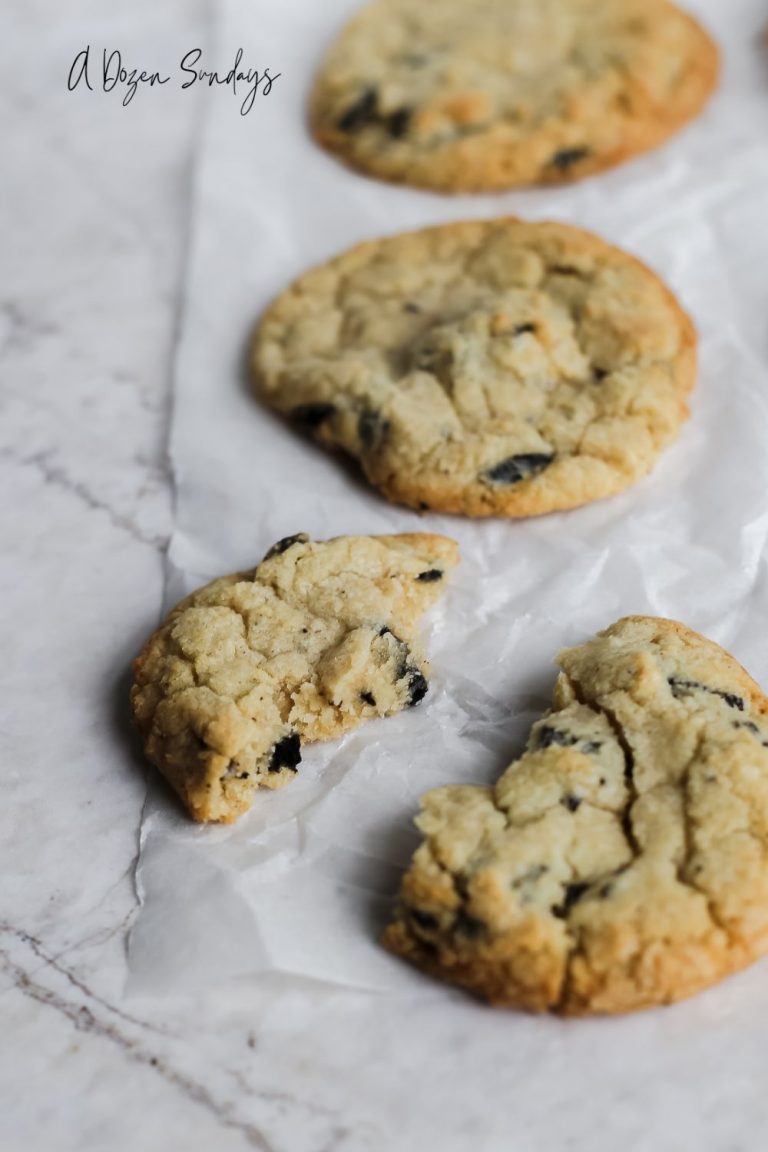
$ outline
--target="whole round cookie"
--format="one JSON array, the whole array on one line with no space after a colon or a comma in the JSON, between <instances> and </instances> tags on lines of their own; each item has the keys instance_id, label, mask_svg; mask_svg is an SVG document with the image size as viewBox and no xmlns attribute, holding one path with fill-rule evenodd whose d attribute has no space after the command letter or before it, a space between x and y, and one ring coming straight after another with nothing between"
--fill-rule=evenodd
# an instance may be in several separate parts
<instances>
[{"instance_id":1,"label":"whole round cookie","mask_svg":"<svg viewBox=\"0 0 768 1152\"><path fill-rule=\"evenodd\" d=\"M661 619L630 616L582 646L562 652L552 711L533 726L527 748L492 788L453 785L427 794L417 823L425 837L402 884L400 907L385 936L386 945L427 971L500 1005L571 1014L622 1012L671 1002L695 993L768 952L768 699L735 660L718 646L680 624Z\"/></svg>"},{"instance_id":2,"label":"whole round cookie","mask_svg":"<svg viewBox=\"0 0 768 1152\"><path fill-rule=\"evenodd\" d=\"M389 715L419 703L428 690L425 664L412 640L418 618L441 594L443 578L458 561L457 545L447 538L424 533L377 537L342 537L314 544L303 534L279 541L255 569L218 579L182 601L150 638L134 663L131 708L148 756L175 789L194 820L230 822L249 808L257 788L278 788L294 776L301 758L301 742L333 739L367 719Z\"/></svg>"},{"instance_id":3,"label":"whole round cookie","mask_svg":"<svg viewBox=\"0 0 768 1152\"><path fill-rule=\"evenodd\" d=\"M325 444L342 448L358 460L369 480L395 503L475 516L525 516L571 508L617 493L647 473L687 416L685 397L695 382L695 331L665 284L637 260L591 234L563 224L500 220L452 224L365 243L301 277L270 306L256 333L253 356L256 385L263 399Z\"/></svg>"},{"instance_id":4,"label":"whole round cookie","mask_svg":"<svg viewBox=\"0 0 768 1152\"><path fill-rule=\"evenodd\" d=\"M717 47L694 19L666 0L442 0L374 0L353 19L332 48L317 79L311 103L311 124L318 141L359 169L385 179L443 191L476 191L577 179L658 145L698 113L718 81Z\"/></svg>"}]
</instances>

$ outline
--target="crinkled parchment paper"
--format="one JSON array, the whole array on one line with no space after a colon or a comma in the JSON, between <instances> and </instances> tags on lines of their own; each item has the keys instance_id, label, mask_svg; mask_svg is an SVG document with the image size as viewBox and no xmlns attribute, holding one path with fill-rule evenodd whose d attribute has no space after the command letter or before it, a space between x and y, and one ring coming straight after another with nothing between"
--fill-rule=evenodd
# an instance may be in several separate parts
<instances>
[{"instance_id":1,"label":"crinkled parchment paper","mask_svg":"<svg viewBox=\"0 0 768 1152\"><path fill-rule=\"evenodd\" d=\"M677 617L728 647L762 684L768 684L768 52L761 37L768 14L760 0L700 0L694 5L724 49L723 87L700 120L658 152L573 187L451 199L386 185L351 173L312 144L305 128L306 97L321 51L356 4L349 0L286 0L280 3L221 2L216 63L224 68L241 44L248 64L283 75L245 118L226 93L211 94L198 163L186 299L176 365L171 445L178 495L176 526L170 551L167 603L217 574L255 564L275 539L303 530L320 539L336 534L427 530L451 534L462 544L463 564L425 627L433 687L423 706L324 746L307 747L298 778L281 792L257 794L252 812L232 827L193 827L161 786L150 785L138 877L143 904L130 944L131 991L140 995L204 995L234 980L246 1007L268 980L272 1003L290 999L296 1047L333 1035L351 1094L387 1100L387 1073L420 1082L396 1141L355 1146L409 1148L437 1123L443 1148L529 1151L576 1148L733 1149L728 1108L753 1106L749 1089L768 1057L763 1019L768 1008L768 970L764 964L683 1006L620 1021L568 1024L490 1011L419 976L378 948L377 937L416 838L411 823L420 793L443 782L491 782L520 749L530 722L549 701L555 652L630 612ZM698 324L701 372L688 425L649 478L617 498L573 512L518 523L424 516L390 506L340 461L295 434L250 396L244 372L248 335L259 312L296 274L364 238L444 221L507 214L574 221L639 255L668 281ZM349 1038L363 1017L387 1072L375 1081ZM609 1119L586 1130L578 1102L598 1090L612 1100Z\"/></svg>"}]
</instances>

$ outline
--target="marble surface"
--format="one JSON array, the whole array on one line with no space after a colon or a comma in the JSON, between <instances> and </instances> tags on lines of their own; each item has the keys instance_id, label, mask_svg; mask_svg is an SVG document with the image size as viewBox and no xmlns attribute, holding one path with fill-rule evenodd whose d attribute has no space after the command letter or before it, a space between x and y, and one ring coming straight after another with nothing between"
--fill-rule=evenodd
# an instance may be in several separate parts
<instances>
[{"instance_id":1,"label":"marble surface","mask_svg":"<svg viewBox=\"0 0 768 1152\"><path fill-rule=\"evenodd\" d=\"M0 900L0 1146L8 1150L262 1147L247 1117L232 1106L237 1080L188 1067L180 1031L122 1008L126 936L136 908L133 874L145 787L144 771L125 736L126 662L161 609L164 552L171 519L171 491L165 450L170 368L182 273L190 167L200 105L193 93L167 93L124 109L101 93L66 92L68 65L84 42L115 44L138 60L176 58L180 46L205 41L211 16L205 4L183 1L114 5L98 0L75 0L67 5L19 0L3 6L0 40L2 169L0 332L0 485L3 687L0 708L0 756L11 800L0 809L2 877Z\"/></svg>"},{"instance_id":2,"label":"marble surface","mask_svg":"<svg viewBox=\"0 0 768 1152\"><path fill-rule=\"evenodd\" d=\"M103 93L65 90L72 56L85 44L116 46L139 67L158 68L212 39L216 5L199 0L134 0L130 6L99 0L8 0L0 17L0 137L3 141L0 229L0 488L2 692L0 696L0 751L9 799L0 809L0 1143L6 1152L70 1152L261 1149L265 1152L411 1152L450 1132L451 1146L473 1152L553 1152L620 1147L632 1152L752 1152L768 1120L764 1083L766 1044L761 1019L768 1002L764 965L676 1013L646 1015L633 1033L665 1053L661 1070L630 1051L585 1098L570 1082L557 1023L543 1020L534 1050L516 1045L514 1031L499 1028L492 1080L480 1083L474 1071L472 1019L480 1009L453 995L439 1033L434 1030L434 998L376 1017L361 997L297 980L274 1007L268 978L257 989L230 984L203 997L135 996L127 986L127 941L138 910L134 876L147 780L126 720L127 663L162 608L165 551L172 522L172 487L166 452L172 360L182 301L190 184L205 95L171 88L139 94L127 109ZM616 1039L615 1025L583 1025L577 1043L581 1069ZM490 1124L485 1099L503 1100L517 1085L514 1116L497 1109ZM441 1071L464 1078L466 1094L440 1093ZM738 1051L732 1047L733 1023L744 1019ZM691 1029L702 1037L691 1058Z\"/></svg>"}]
</instances>

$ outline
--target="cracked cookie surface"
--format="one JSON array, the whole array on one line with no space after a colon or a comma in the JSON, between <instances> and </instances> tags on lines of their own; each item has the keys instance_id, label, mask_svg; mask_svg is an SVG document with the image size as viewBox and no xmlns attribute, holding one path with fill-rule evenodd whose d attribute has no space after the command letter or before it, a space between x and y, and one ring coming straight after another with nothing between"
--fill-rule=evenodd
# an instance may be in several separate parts
<instances>
[{"instance_id":1,"label":"cracked cookie surface","mask_svg":"<svg viewBox=\"0 0 768 1152\"><path fill-rule=\"evenodd\" d=\"M442 592L445 577L458 561L458 546L447 538L424 533L374 537L342 537L318 543L301 534L278 542L255 569L218 579L182 601L153 635L135 661L131 700L134 719L144 740L146 755L170 782L194 820L230 822L249 808L257 788L279 788L292 777L301 758L301 742L332 739L373 717L390 715L418 703L428 691L424 662L412 637L417 621Z\"/></svg>"},{"instance_id":2,"label":"cracked cookie surface","mask_svg":"<svg viewBox=\"0 0 768 1152\"><path fill-rule=\"evenodd\" d=\"M689 320L663 282L637 260L587 232L562 224L525 222L510 218L442 226L362 244L301 277L271 305L259 325L252 348L255 383L262 398L322 443L343 449L359 461L368 479L394 502L475 516L526 516L571 508L619 492L646 474L687 417L686 395L695 382L695 332Z\"/></svg>"},{"instance_id":3,"label":"cracked cookie surface","mask_svg":"<svg viewBox=\"0 0 768 1152\"><path fill-rule=\"evenodd\" d=\"M450 786L428 793L417 823L425 836L402 883L400 907L385 934L385 944L423 969L500 1005L571 1014L622 1012L668 1003L695 993L768 952L768 700L738 663L719 647L676 622L646 617L626 617L582 646L561 652L552 710L533 726L526 750L492 787Z\"/></svg>"},{"instance_id":4,"label":"cracked cookie surface","mask_svg":"<svg viewBox=\"0 0 768 1152\"><path fill-rule=\"evenodd\" d=\"M517 185L575 180L658 145L698 113L718 81L718 52L712 40L693 18L665 0L473 0L376 0L353 18L329 53L314 87L310 119L316 140L355 167L380 178L447 192L493 190Z\"/></svg>"}]
</instances>

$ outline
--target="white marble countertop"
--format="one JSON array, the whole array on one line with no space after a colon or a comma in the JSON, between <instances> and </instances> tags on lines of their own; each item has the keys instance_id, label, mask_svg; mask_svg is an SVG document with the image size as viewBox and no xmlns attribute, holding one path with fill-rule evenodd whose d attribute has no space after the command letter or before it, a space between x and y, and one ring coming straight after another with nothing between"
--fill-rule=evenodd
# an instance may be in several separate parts
<instances>
[{"instance_id":1,"label":"white marble countertop","mask_svg":"<svg viewBox=\"0 0 768 1152\"><path fill-rule=\"evenodd\" d=\"M0 899L0 1146L7 1151L266 1148L252 1117L254 1105L237 1064L249 1041L243 1027L220 1031L206 1056L199 1019L138 1016L122 1005L126 938L136 907L133 873L145 786L144 768L130 753L125 708L127 661L160 612L164 552L171 518L171 495L165 449L170 369L183 265L190 165L201 104L195 94L168 91L125 108L102 93L66 92L68 66L84 43L114 45L145 68L205 41L211 16L207 5L189 0L112 5L102 0L74 0L66 5L19 0L4 7L0 39L2 170L0 330L3 701L0 746L9 799L0 812L3 884Z\"/></svg>"},{"instance_id":2,"label":"white marble countertop","mask_svg":"<svg viewBox=\"0 0 768 1152\"><path fill-rule=\"evenodd\" d=\"M399 1043L395 1021L383 1036L366 1036L362 1012L359 1051L335 1033L329 993L317 992L316 1037L328 1022L327 1045L309 1060L292 1046L290 1012L282 1047L261 1043L258 1011L245 1012L224 996L197 1003L126 996L126 942L138 908L134 877L146 783L145 769L130 737L126 705L129 660L160 614L166 549L172 521L172 489L166 451L171 369L184 275L191 173L202 110L201 94L168 87L122 108L119 94L66 90L66 77L77 50L118 47L131 66L154 69L211 40L214 6L204 0L134 0L130 6L99 0L9 0L0 19L0 137L3 141L0 229L0 487L2 692L0 696L0 753L10 797L0 810L0 1142L5 1152L133 1152L261 1149L265 1152L362 1152L387 1146L405 1152L428 1141L429 1117L407 1126L420 1137L381 1143L382 1133L399 1132L426 1060L417 1042L400 1062L400 1082L375 1066L380 1047ZM590 1129L632 1152L752 1152L768 1115L760 1080L742 1071L763 1052L757 1019L738 1075L714 1097L700 1091L702 1073L721 1084L719 1035L740 996L761 1007L758 982L748 976L729 1002L706 1008L708 1033L697 1067L658 1092L657 1126L668 1116L668 1141L646 1140L643 1103L655 1072L627 1088L618 1069L613 1095L583 1103L569 1095L567 1068L531 1093L531 1113L560 1108L549 1149L590 1148ZM446 1098L443 1118L468 1152L543 1152L527 1142L525 1117L510 1145L506 1131L482 1132L482 1091L466 1066L477 1110ZM366 1058L381 1095L374 1137L363 1101L345 1099L343 1068ZM678 1037L673 1020L664 1033L672 1069ZM464 1042L451 1023L443 1035L446 1052ZM510 1047L510 1074L525 1066L527 1055ZM548 1036L542 1040L557 1070L556 1040Z\"/></svg>"}]
</instances>

